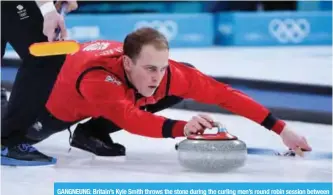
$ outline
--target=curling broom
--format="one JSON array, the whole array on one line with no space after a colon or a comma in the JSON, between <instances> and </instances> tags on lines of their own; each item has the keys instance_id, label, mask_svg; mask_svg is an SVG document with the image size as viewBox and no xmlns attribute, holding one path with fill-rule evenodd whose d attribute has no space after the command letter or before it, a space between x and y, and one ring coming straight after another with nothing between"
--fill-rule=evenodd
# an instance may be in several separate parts
<instances>
[{"instance_id":1,"label":"curling broom","mask_svg":"<svg viewBox=\"0 0 333 195\"><path fill-rule=\"evenodd\" d=\"M32 55L40 57L43 56L61 55L74 53L78 51L80 47L80 46L76 41L72 40L66 40L64 41L43 42L41 42L35 43L31 45L30 44L29 51ZM66 3L63 3L61 8L60 15L65 16L67 5ZM56 39L54 40L59 40L60 30L60 28L56 28Z\"/></svg>"}]
</instances>

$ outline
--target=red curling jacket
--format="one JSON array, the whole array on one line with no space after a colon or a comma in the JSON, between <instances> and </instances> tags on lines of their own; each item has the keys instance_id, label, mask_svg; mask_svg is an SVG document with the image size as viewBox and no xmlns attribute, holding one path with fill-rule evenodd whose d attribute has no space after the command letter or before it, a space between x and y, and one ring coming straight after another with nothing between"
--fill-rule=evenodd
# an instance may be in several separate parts
<instances>
[{"instance_id":1,"label":"red curling jacket","mask_svg":"<svg viewBox=\"0 0 333 195\"><path fill-rule=\"evenodd\" d=\"M199 102L217 105L234 113L243 116L280 134L285 124L284 122L273 117L267 109L244 94L202 73L198 70L184 65L173 60L169 60L169 67L154 95L150 97L142 97L138 98L136 91L128 81L124 72L122 61L122 43L111 41L102 40L81 44L80 49L76 54L68 55L59 75L46 105L47 109L58 119L69 122L82 120L91 117L103 117L112 121L122 128L134 134L150 137L160 138L167 137L184 137L183 129L187 122L169 119L139 109L139 107L155 103L167 95L171 95L193 99Z\"/></svg>"}]
</instances>

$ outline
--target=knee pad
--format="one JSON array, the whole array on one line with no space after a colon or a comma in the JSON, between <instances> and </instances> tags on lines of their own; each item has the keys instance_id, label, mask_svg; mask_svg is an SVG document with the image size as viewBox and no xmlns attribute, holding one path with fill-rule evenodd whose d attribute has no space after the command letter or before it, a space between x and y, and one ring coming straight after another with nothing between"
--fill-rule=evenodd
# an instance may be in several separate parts
<instances>
[{"instance_id":1,"label":"knee pad","mask_svg":"<svg viewBox=\"0 0 333 195\"><path fill-rule=\"evenodd\" d=\"M29 128L28 129L25 137L31 141L35 141L36 143L42 141L46 139L52 135L56 133L60 132L67 129L52 129L44 128L40 123L36 122L34 125Z\"/></svg>"},{"instance_id":2,"label":"knee pad","mask_svg":"<svg viewBox=\"0 0 333 195\"><path fill-rule=\"evenodd\" d=\"M46 139L52 135L63 131L68 129L69 128L75 123L73 122L65 122L57 119L47 111L45 109L40 116L39 116L37 121L32 125L30 126L26 132L26 137L32 140L41 141Z\"/></svg>"}]
</instances>

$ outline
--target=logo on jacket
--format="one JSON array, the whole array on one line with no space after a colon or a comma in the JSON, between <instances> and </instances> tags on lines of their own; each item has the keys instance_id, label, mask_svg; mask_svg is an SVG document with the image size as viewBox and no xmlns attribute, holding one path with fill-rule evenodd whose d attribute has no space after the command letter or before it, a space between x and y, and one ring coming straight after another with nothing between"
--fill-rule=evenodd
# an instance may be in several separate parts
<instances>
[{"instance_id":1,"label":"logo on jacket","mask_svg":"<svg viewBox=\"0 0 333 195\"><path fill-rule=\"evenodd\" d=\"M95 55L98 56L113 55L117 54L119 55L123 53L123 48L121 47L116 47L118 48L113 48L103 51L102 51L99 53Z\"/></svg>"},{"instance_id":2,"label":"logo on jacket","mask_svg":"<svg viewBox=\"0 0 333 195\"><path fill-rule=\"evenodd\" d=\"M119 86L120 84L121 86L121 82L114 77L110 75L108 75L107 77L106 75L105 81L108 82L113 83Z\"/></svg>"},{"instance_id":3,"label":"logo on jacket","mask_svg":"<svg viewBox=\"0 0 333 195\"><path fill-rule=\"evenodd\" d=\"M288 42L295 43L299 43L304 40L304 38L308 36L310 32L310 26L309 22L305 19L289 19L291 18L283 20L279 19L274 19L270 22L269 26L269 30L270 34L274 36L279 42L284 43L290 43Z\"/></svg>"},{"instance_id":4,"label":"logo on jacket","mask_svg":"<svg viewBox=\"0 0 333 195\"><path fill-rule=\"evenodd\" d=\"M94 42L96 43L92 43L87 46L83 48L83 51L92 51L103 50L107 48L109 48L107 47L111 44L107 42Z\"/></svg>"},{"instance_id":5,"label":"logo on jacket","mask_svg":"<svg viewBox=\"0 0 333 195\"><path fill-rule=\"evenodd\" d=\"M164 35L167 39L169 41L173 39L177 36L178 30L178 25L175 21L169 20L162 21L158 20L149 21L143 20L144 21L140 21L135 24L135 29L141 28L144 27L148 27L153 28L157 30Z\"/></svg>"}]
</instances>

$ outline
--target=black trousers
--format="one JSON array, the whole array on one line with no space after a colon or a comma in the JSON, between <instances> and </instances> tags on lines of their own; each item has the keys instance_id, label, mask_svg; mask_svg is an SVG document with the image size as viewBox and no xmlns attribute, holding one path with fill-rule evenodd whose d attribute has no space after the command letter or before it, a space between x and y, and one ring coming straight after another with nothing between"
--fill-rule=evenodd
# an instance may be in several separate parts
<instances>
[{"instance_id":1,"label":"black trousers","mask_svg":"<svg viewBox=\"0 0 333 195\"><path fill-rule=\"evenodd\" d=\"M70 122L66 122L59 120L54 117L46 110L44 110L43 114L39 117L38 122L33 125L28 131L26 138L23 142L29 143L31 144L35 144L44 140L54 134L60 132L69 128L73 125L79 121ZM122 128L117 125L111 121L101 117L99 118L93 118L82 124L83 128L82 129L89 132L89 134L99 138L103 140L111 133L121 130ZM181 102L184 99L179 97L173 96L167 96L155 104L140 108L149 112L154 113L171 107Z\"/></svg>"},{"instance_id":2,"label":"black trousers","mask_svg":"<svg viewBox=\"0 0 333 195\"><path fill-rule=\"evenodd\" d=\"M6 108L6 112L2 118L1 129L1 139L3 145L9 145L16 142L9 140L14 140L26 133L28 128L35 122L39 112L43 109L60 70L65 59L63 55L48 57L35 57L29 54L29 46L33 43L47 41L47 37L43 35L43 18L37 5L34 1L1 1L1 21L2 25L1 32L1 56L3 60L6 44L10 44L18 54L22 61L22 63L18 70L13 86L8 104Z\"/></svg>"}]
</instances>

